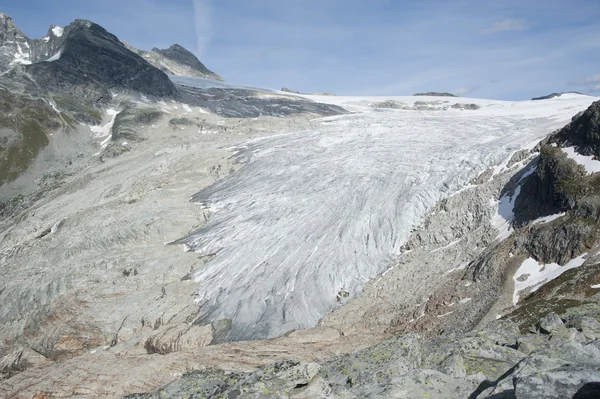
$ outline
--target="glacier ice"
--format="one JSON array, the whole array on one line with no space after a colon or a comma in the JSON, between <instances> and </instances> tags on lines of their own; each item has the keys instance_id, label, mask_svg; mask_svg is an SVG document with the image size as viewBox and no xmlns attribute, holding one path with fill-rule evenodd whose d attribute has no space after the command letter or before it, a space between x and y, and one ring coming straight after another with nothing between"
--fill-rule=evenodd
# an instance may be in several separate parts
<instances>
[{"instance_id":1,"label":"glacier ice","mask_svg":"<svg viewBox=\"0 0 600 399\"><path fill-rule=\"evenodd\" d=\"M224 340L258 339L279 336L291 330L313 326L327 313L339 306L339 292L344 291L355 297L367 281L388 269L409 235L436 202L458 190L484 169L501 164L513 153L568 122L572 115L590 104L594 98L581 96L543 104L528 102L515 103L469 99L452 99L481 105L478 111L414 111L370 108L369 103L380 99L332 97L309 98L347 107L353 114L320 119L319 130L293 132L247 141L236 146L234 159L246 164L238 171L195 194L192 199L211 210L212 215L204 227L175 242L202 255L216 255L194 273L204 323L231 318L233 326ZM407 104L415 98L404 97L399 100Z\"/></svg>"}]
</instances>

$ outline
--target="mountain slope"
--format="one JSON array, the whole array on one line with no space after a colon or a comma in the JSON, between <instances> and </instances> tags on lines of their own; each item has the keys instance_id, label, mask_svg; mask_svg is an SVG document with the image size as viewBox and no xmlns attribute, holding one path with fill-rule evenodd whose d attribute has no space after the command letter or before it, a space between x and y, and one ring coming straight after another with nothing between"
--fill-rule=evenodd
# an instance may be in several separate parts
<instances>
[{"instance_id":1,"label":"mountain slope","mask_svg":"<svg viewBox=\"0 0 600 399\"><path fill-rule=\"evenodd\" d=\"M185 103L186 109L198 108L230 117L254 117L262 115L284 116L299 113L314 113L318 115L333 115L345 112L340 108L282 95L262 96L257 90L243 89L226 85L216 88L185 87L170 78L137 53L152 54L152 59L171 68L168 72L197 74L215 79L220 78L206 69L191 53L179 46L148 53L130 48L102 27L89 21L77 20L66 27L51 26L46 37L30 40L14 24L11 18L0 13L0 86L2 98L11 98L22 110L17 114L28 123L11 120L7 117L1 121L0 164L2 171L0 186L18 178L28 171L32 172L20 186L0 193L0 200L10 199L34 188L48 180L47 176L61 176L65 170L64 165L87 164L92 160L83 154L98 154L97 141L102 142L101 152L113 141L107 113L118 113L126 108L155 108L147 112L163 113L167 102ZM66 133L70 138L70 146L54 145L66 139ZM38 141L30 142L29 137L40 137ZM6 107L7 116L15 107ZM38 121L44 128L38 128Z\"/></svg>"}]
</instances>

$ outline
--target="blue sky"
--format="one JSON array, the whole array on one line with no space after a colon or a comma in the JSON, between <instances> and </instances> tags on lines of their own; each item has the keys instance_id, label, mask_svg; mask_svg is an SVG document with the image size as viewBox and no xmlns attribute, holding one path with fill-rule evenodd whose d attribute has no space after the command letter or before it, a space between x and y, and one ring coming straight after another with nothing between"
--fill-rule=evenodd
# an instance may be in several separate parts
<instances>
[{"instance_id":1,"label":"blue sky","mask_svg":"<svg viewBox=\"0 0 600 399\"><path fill-rule=\"evenodd\" d=\"M287 87L305 92L328 91L340 94L371 95L405 95L420 91L448 91L467 96L517 100L558 91L600 92L600 0L425 0L421 1L377 0L60 0L3 0L0 10L12 16L18 26L31 38L44 36L50 24L66 25L76 18L90 19L136 47L147 49L178 43L196 53L205 65L231 82L274 88Z\"/></svg>"}]
</instances>

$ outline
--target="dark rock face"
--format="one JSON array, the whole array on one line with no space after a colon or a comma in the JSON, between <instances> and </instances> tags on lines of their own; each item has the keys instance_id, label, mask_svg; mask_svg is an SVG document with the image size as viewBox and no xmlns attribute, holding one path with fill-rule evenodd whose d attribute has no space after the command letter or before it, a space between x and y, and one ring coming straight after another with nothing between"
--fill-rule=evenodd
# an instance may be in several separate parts
<instances>
[{"instance_id":1,"label":"dark rock face","mask_svg":"<svg viewBox=\"0 0 600 399\"><path fill-rule=\"evenodd\" d=\"M579 153L583 155L594 156L600 156L600 100L590 106L584 113L575 119L552 138L552 142L567 146L571 145L575 145Z\"/></svg>"},{"instance_id":2,"label":"dark rock face","mask_svg":"<svg viewBox=\"0 0 600 399\"><path fill-rule=\"evenodd\" d=\"M333 105L320 103L289 97L272 98L261 96L253 90L237 89L226 89L216 88L200 89L187 86L179 86L182 101L193 106L197 106L224 117L239 118L251 118L263 116L270 116L283 117L298 114L309 113L324 116L332 116L348 113L343 108Z\"/></svg>"},{"instance_id":3,"label":"dark rock face","mask_svg":"<svg viewBox=\"0 0 600 399\"><path fill-rule=\"evenodd\" d=\"M581 167L572 162L560 149L546 145L541 148L539 163L535 172L523 182L520 194L515 201L515 225L521 226L538 217L557 213L575 208L576 196L579 190L579 185L575 182L581 182L585 174Z\"/></svg>"},{"instance_id":4,"label":"dark rock face","mask_svg":"<svg viewBox=\"0 0 600 399\"><path fill-rule=\"evenodd\" d=\"M573 91L569 91L571 92L565 92L557 93L559 92L551 93L551 94L539 97L535 97L530 100L534 101L550 99L554 98L559 97L563 94L570 94L568 93L574 94L578 94L582 95L584 94L579 92Z\"/></svg>"},{"instance_id":5,"label":"dark rock face","mask_svg":"<svg viewBox=\"0 0 600 399\"><path fill-rule=\"evenodd\" d=\"M163 49L153 48L152 51L181 64L186 65L199 72L205 75L217 75L211 71L202 64L195 55L180 45L178 44L174 44L167 49Z\"/></svg>"},{"instance_id":6,"label":"dark rock face","mask_svg":"<svg viewBox=\"0 0 600 399\"><path fill-rule=\"evenodd\" d=\"M560 264L564 264L580 255L593 247L600 235L600 227L583 219L577 218L567 218L559 223L554 223L537 225L533 227L523 236L517 239L516 244L525 249L534 258L546 264L555 262Z\"/></svg>"},{"instance_id":7,"label":"dark rock face","mask_svg":"<svg viewBox=\"0 0 600 399\"><path fill-rule=\"evenodd\" d=\"M76 113L75 118L90 123L80 108L101 108L109 102L114 92L134 91L150 96L173 98L177 97L178 91L166 74L155 68L140 56L129 50L114 36L98 25L88 21L77 20L65 28L51 26L46 37L34 40L29 39L15 27L10 17L0 13L0 72L7 72L0 80L0 86L24 92L36 97L61 97L55 101L62 108Z\"/></svg>"},{"instance_id":8,"label":"dark rock face","mask_svg":"<svg viewBox=\"0 0 600 399\"><path fill-rule=\"evenodd\" d=\"M444 92L426 92L422 93L417 93L412 96L427 96L446 97L458 97L455 95L450 93Z\"/></svg>"},{"instance_id":9,"label":"dark rock face","mask_svg":"<svg viewBox=\"0 0 600 399\"><path fill-rule=\"evenodd\" d=\"M88 98L100 95L93 100L98 102L111 90L133 90L148 95L163 97L174 97L178 94L175 87L165 74L152 66L141 57L130 51L114 36L98 25L88 21L78 20L66 28L64 32L65 39L60 49L61 55L57 60L50 62L41 62L27 67L27 71L42 85L52 92L67 93L80 92ZM93 93L88 93L92 87L100 86Z\"/></svg>"}]
</instances>

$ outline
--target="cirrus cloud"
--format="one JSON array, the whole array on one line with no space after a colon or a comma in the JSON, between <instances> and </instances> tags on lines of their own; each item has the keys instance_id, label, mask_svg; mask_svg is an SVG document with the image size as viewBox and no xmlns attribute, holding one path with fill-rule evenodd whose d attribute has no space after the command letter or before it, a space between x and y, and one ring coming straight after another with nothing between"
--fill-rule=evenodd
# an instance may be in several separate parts
<instances>
[{"instance_id":1,"label":"cirrus cloud","mask_svg":"<svg viewBox=\"0 0 600 399\"><path fill-rule=\"evenodd\" d=\"M490 27L482 30L481 33L484 34L490 34L508 31L522 31L527 29L527 24L524 20L520 19L504 19L506 20L499 21L495 23Z\"/></svg>"}]
</instances>

